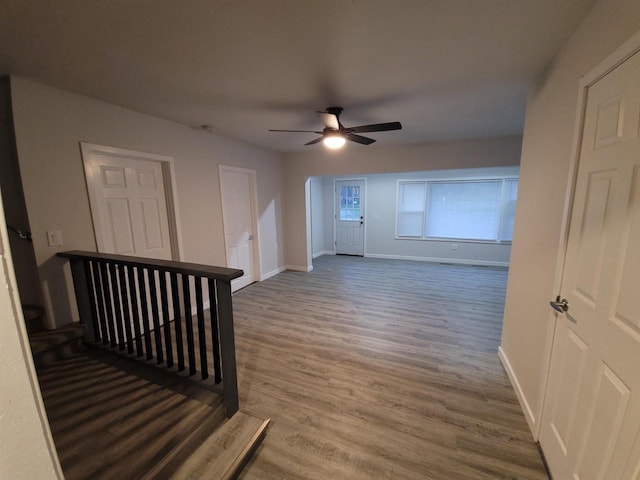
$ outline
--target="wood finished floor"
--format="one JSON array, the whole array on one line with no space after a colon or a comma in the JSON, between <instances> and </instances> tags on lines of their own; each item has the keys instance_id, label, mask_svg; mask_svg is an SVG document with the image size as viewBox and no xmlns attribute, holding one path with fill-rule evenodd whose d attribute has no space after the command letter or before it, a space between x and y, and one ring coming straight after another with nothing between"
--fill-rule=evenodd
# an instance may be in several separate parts
<instances>
[{"instance_id":1,"label":"wood finished floor","mask_svg":"<svg viewBox=\"0 0 640 480\"><path fill-rule=\"evenodd\" d=\"M233 298L241 410L262 418L271 418L273 422L261 447L239 477L244 480L345 479L548 479L513 390L497 358L507 274L506 270L499 269L325 255L314 260L314 270L309 273L286 272L236 293Z\"/></svg>"},{"instance_id":2,"label":"wood finished floor","mask_svg":"<svg viewBox=\"0 0 640 480\"><path fill-rule=\"evenodd\" d=\"M224 409L219 396L195 387L176 378L166 377L163 372L142 364L132 368L126 359L119 360L111 354L92 351L57 361L50 366L39 369L38 376L53 437L66 480L132 480L141 478L187 435L204 422L210 422L210 416L215 416L214 423L224 421Z\"/></svg>"}]
</instances>

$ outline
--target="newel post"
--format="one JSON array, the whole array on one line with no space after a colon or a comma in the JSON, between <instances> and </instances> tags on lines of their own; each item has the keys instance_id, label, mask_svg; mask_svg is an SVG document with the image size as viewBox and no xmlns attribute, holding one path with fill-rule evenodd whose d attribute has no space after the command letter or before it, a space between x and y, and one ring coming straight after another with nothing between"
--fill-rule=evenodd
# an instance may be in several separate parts
<instances>
[{"instance_id":1,"label":"newel post","mask_svg":"<svg viewBox=\"0 0 640 480\"><path fill-rule=\"evenodd\" d=\"M92 282L89 263L83 259L77 258L69 258L75 293L80 322L85 324L86 332L86 338L91 342L96 342L100 340L96 333L96 322L95 305L91 299L93 282Z\"/></svg>"},{"instance_id":2,"label":"newel post","mask_svg":"<svg viewBox=\"0 0 640 480\"><path fill-rule=\"evenodd\" d=\"M230 281L217 280L217 299L220 343L223 377L223 394L227 417L229 418L239 410L236 364L232 304L231 285Z\"/></svg>"}]
</instances>

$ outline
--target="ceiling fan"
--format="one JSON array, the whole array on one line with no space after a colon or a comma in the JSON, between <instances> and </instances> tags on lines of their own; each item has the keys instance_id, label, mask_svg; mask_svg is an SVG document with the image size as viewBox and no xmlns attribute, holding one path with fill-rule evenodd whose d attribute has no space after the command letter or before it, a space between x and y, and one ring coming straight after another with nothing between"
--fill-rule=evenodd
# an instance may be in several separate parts
<instances>
[{"instance_id":1,"label":"ceiling fan","mask_svg":"<svg viewBox=\"0 0 640 480\"><path fill-rule=\"evenodd\" d=\"M328 148L340 148L347 140L368 146L377 140L357 134L361 133L397 130L402 129L401 122L391 122L358 126L354 127L345 127L340 121L340 116L343 110L341 107L329 107L325 112L317 112L320 116L325 126L322 131L299 130L285 130L271 129L268 131L277 132L294 132L315 133L321 136L304 144L307 145L312 145L323 141Z\"/></svg>"}]
</instances>

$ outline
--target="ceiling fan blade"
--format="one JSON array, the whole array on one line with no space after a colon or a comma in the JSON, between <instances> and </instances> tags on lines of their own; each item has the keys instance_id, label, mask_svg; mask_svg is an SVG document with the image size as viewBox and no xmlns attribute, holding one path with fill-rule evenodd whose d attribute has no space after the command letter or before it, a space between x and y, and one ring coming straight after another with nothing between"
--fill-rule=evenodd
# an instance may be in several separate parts
<instances>
[{"instance_id":1,"label":"ceiling fan blade","mask_svg":"<svg viewBox=\"0 0 640 480\"><path fill-rule=\"evenodd\" d=\"M289 132L308 133L312 133L321 134L324 132L320 131L298 130L297 130L270 129L267 131L274 132Z\"/></svg>"},{"instance_id":2,"label":"ceiling fan blade","mask_svg":"<svg viewBox=\"0 0 640 480\"><path fill-rule=\"evenodd\" d=\"M353 133L377 132L382 131L399 130L403 128L400 122L388 122L386 123L375 124L367 125L363 125L354 127L350 127L346 129L348 132Z\"/></svg>"},{"instance_id":3,"label":"ceiling fan blade","mask_svg":"<svg viewBox=\"0 0 640 480\"><path fill-rule=\"evenodd\" d=\"M320 142L325 138L322 136L304 144L306 146L315 144Z\"/></svg>"},{"instance_id":4,"label":"ceiling fan blade","mask_svg":"<svg viewBox=\"0 0 640 480\"><path fill-rule=\"evenodd\" d=\"M336 130L340 130L340 124L337 115L331 113L325 112L317 112L321 118L325 126L331 129Z\"/></svg>"},{"instance_id":5,"label":"ceiling fan blade","mask_svg":"<svg viewBox=\"0 0 640 480\"><path fill-rule=\"evenodd\" d=\"M358 135L356 135L352 133L349 133L345 135L348 140L365 145L369 145L375 142L376 140L374 139Z\"/></svg>"}]
</instances>

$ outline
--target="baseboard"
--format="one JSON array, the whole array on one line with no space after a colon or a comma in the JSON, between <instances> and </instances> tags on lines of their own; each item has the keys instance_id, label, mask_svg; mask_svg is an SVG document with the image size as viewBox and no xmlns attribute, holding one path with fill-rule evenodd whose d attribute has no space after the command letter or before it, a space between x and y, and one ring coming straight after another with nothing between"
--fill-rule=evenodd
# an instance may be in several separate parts
<instances>
[{"instance_id":1,"label":"baseboard","mask_svg":"<svg viewBox=\"0 0 640 480\"><path fill-rule=\"evenodd\" d=\"M268 279L283 272L286 268L287 267L282 266L269 272L265 274L261 275L260 281L263 281Z\"/></svg>"},{"instance_id":2,"label":"baseboard","mask_svg":"<svg viewBox=\"0 0 640 480\"><path fill-rule=\"evenodd\" d=\"M285 270L299 271L302 272L309 272L313 270L313 266L311 265L306 267L293 265L285 265Z\"/></svg>"},{"instance_id":3,"label":"baseboard","mask_svg":"<svg viewBox=\"0 0 640 480\"><path fill-rule=\"evenodd\" d=\"M427 262L442 263L466 265L486 266L505 267L509 267L509 262L489 261L485 260L467 259L444 258L411 256L396 255L378 254L365 253L363 256L371 258L391 259L398 260L423 261Z\"/></svg>"},{"instance_id":4,"label":"baseboard","mask_svg":"<svg viewBox=\"0 0 640 480\"><path fill-rule=\"evenodd\" d=\"M335 255L335 253L334 251L330 251L326 250L324 251L318 252L313 254L312 258L314 259L320 256L325 255Z\"/></svg>"},{"instance_id":5,"label":"baseboard","mask_svg":"<svg viewBox=\"0 0 640 480\"><path fill-rule=\"evenodd\" d=\"M534 436L537 428L535 416L526 398L513 369L501 345L498 349L498 356L507 374L518 399L526 420L532 433Z\"/></svg>"},{"instance_id":6,"label":"baseboard","mask_svg":"<svg viewBox=\"0 0 640 480\"><path fill-rule=\"evenodd\" d=\"M207 310L210 308L210 304L209 300L203 302L203 310ZM197 315L197 306L193 306L191 310L193 316ZM174 318L173 314L170 314L170 321L172 321L175 319Z\"/></svg>"}]
</instances>

